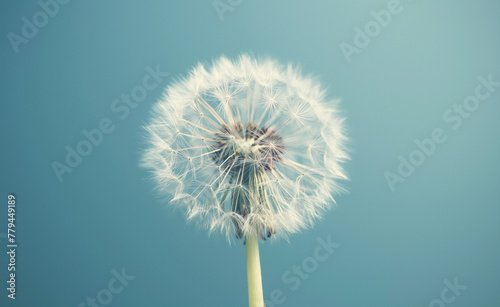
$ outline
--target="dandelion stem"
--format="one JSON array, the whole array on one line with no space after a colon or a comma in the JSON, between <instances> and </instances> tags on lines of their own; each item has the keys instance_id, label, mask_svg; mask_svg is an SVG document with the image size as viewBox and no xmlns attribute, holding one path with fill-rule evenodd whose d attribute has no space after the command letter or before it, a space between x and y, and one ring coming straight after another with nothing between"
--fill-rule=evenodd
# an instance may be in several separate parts
<instances>
[{"instance_id":1,"label":"dandelion stem","mask_svg":"<svg viewBox=\"0 0 500 307\"><path fill-rule=\"evenodd\" d=\"M247 270L248 283L249 303L249 307L265 307L264 304L262 282L260 260L259 254L258 239L256 236L247 236L246 239Z\"/></svg>"}]
</instances>

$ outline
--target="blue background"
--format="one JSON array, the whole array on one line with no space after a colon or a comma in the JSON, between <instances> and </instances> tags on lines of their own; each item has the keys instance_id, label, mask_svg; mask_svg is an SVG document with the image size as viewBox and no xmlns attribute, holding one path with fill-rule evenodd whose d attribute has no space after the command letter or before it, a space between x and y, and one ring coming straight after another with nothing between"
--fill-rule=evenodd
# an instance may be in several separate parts
<instances>
[{"instance_id":1,"label":"blue background","mask_svg":"<svg viewBox=\"0 0 500 307\"><path fill-rule=\"evenodd\" d=\"M480 75L500 80L499 1L401 1L402 11L348 63L339 46L342 41L353 45L354 27L362 28L373 19L369 11L385 9L389 1L242 1L220 19L211 1L70 1L16 53L6 35L10 32L21 34L22 17L32 18L41 9L36 1L1 1L0 6L0 135L1 139L0 166L0 233L7 233L7 193L17 194L17 300L6 299L7 261L5 238L0 237L1 306L76 306L108 287L114 269L136 277L121 292L113 296L110 306L247 306L245 248L240 244L228 245L221 237L209 237L184 221L182 214L168 209L152 191L154 184L146 179L148 172L137 165L143 143L140 130L163 87L200 61L207 62L223 54L233 58L244 51L302 65L304 73L314 73L328 89L329 97L341 97L349 135L352 161L345 166L352 180L345 184L350 193L337 198L338 205L311 229L284 241L261 244L261 256L264 288L266 300L273 289L280 289L287 300L281 306L390 307L423 307L440 298L445 279L469 286L451 305L500 307L500 161L500 91L498 87L456 131L442 119L445 111L474 93ZM75 147L84 137L80 131L97 128L102 118L112 119L115 129L60 183L50 165L54 161L64 162L67 146ZM429 138L434 128L442 128L448 137L393 193L384 176L385 171L397 172L399 156L407 157L417 148L413 140ZM170 73L123 121L110 108L112 101L141 84L148 65ZM293 291L281 278L284 273L313 255L318 239L329 237L341 246Z\"/></svg>"}]
</instances>

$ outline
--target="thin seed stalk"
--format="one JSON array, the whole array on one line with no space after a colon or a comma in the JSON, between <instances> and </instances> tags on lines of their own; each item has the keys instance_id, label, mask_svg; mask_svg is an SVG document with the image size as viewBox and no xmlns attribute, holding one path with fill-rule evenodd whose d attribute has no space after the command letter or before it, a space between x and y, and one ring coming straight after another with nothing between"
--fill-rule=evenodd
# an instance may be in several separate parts
<instances>
[{"instance_id":1,"label":"thin seed stalk","mask_svg":"<svg viewBox=\"0 0 500 307\"><path fill-rule=\"evenodd\" d=\"M267 200L263 194L264 190L262 186L264 178L262 173L250 167L245 168L244 162L243 165L236 175L233 174L233 178L236 178L236 183L245 187L249 191L246 193L238 188L232 193L231 206L231 210L244 218L249 214L261 209L259 208L262 201ZM246 248L249 307L265 307L264 303L262 281L258 241L259 231L263 231L256 225L256 234L243 234L239 221L235 221L234 224L237 237L240 238L244 236Z\"/></svg>"},{"instance_id":2,"label":"thin seed stalk","mask_svg":"<svg viewBox=\"0 0 500 307\"><path fill-rule=\"evenodd\" d=\"M262 282L261 271L258 242L258 237L254 236L248 236L246 239L247 272L248 282L249 307L265 307L264 303Z\"/></svg>"}]
</instances>

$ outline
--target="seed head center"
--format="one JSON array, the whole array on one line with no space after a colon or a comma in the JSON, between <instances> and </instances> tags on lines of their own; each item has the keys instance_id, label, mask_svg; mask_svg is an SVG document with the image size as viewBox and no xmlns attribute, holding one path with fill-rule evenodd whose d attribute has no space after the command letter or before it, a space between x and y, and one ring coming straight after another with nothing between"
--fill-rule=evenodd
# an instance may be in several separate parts
<instances>
[{"instance_id":1,"label":"seed head center","mask_svg":"<svg viewBox=\"0 0 500 307\"><path fill-rule=\"evenodd\" d=\"M213 151L212 158L216 163L232 165L236 168L243 165L244 161L252 162L263 171L274 169L276 162L281 161L281 157L284 152L284 146L282 137L273 129L265 127L258 128L250 123L248 123L246 129L243 129L243 125L240 122L232 127L225 125L219 129L214 138L216 143L212 144ZM246 160L248 158L251 160Z\"/></svg>"},{"instance_id":2,"label":"seed head center","mask_svg":"<svg viewBox=\"0 0 500 307\"><path fill-rule=\"evenodd\" d=\"M236 150L240 149L242 155L243 154L248 154L252 152L255 146L255 140L252 138L239 138L234 140L234 146Z\"/></svg>"}]
</instances>

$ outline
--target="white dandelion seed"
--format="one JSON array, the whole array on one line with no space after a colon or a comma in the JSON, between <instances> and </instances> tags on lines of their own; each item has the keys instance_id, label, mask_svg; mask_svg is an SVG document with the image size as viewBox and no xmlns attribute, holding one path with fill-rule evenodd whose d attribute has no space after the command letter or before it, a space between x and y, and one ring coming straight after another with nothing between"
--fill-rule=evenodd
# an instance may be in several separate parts
<instances>
[{"instance_id":1,"label":"white dandelion seed","mask_svg":"<svg viewBox=\"0 0 500 307\"><path fill-rule=\"evenodd\" d=\"M200 63L183 79L168 86L162 99L154 106L152 119L146 128L149 145L144 153L142 164L151 170L160 190L172 196L172 203L184 208L188 220L195 221L209 232L222 232L230 241L234 236L246 239L248 263L250 303L260 307L262 285L250 289L250 283L260 278L257 236L264 240L268 237L285 237L312 225L334 201L333 196L342 191L340 181L347 179L341 165L349 158L344 147L346 139L342 121L336 108L338 101L326 101L324 90L309 77L304 77L290 65L283 67L270 60L258 60L243 54L238 60L233 62L222 56L209 69Z\"/></svg>"}]
</instances>

